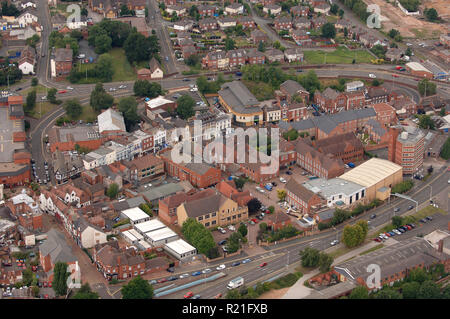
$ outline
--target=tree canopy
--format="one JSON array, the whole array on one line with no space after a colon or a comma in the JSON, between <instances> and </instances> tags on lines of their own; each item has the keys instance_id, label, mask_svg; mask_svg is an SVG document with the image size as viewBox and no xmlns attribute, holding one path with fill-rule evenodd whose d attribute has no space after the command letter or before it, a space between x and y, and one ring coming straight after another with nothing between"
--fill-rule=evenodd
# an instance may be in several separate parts
<instances>
[{"instance_id":1,"label":"tree canopy","mask_svg":"<svg viewBox=\"0 0 450 319\"><path fill-rule=\"evenodd\" d=\"M81 288L70 298L73 299L99 299L99 294L93 291L92 291L90 286L89 283L86 283L81 286Z\"/></svg>"},{"instance_id":2,"label":"tree canopy","mask_svg":"<svg viewBox=\"0 0 450 319\"><path fill-rule=\"evenodd\" d=\"M137 113L137 106L138 104L135 98L131 96L127 97L125 97L120 99L118 106L119 111L122 112L126 126L127 130L130 131L133 126L140 121L140 117Z\"/></svg>"},{"instance_id":3,"label":"tree canopy","mask_svg":"<svg viewBox=\"0 0 450 319\"><path fill-rule=\"evenodd\" d=\"M67 101L66 102L64 106L64 110L65 109L68 116L72 119L77 119L80 115L82 112L82 108L80 103L78 99L74 98Z\"/></svg>"},{"instance_id":4,"label":"tree canopy","mask_svg":"<svg viewBox=\"0 0 450 319\"><path fill-rule=\"evenodd\" d=\"M139 276L138 276L130 280L128 284L124 285L121 290L122 295L122 299L153 299L153 288L148 282L148 281L143 279Z\"/></svg>"},{"instance_id":5,"label":"tree canopy","mask_svg":"<svg viewBox=\"0 0 450 319\"><path fill-rule=\"evenodd\" d=\"M197 248L198 252L202 254L207 254L210 250L216 246L214 239L210 231L202 224L192 218L188 218L182 225L182 232L187 241L192 245Z\"/></svg>"},{"instance_id":6,"label":"tree canopy","mask_svg":"<svg viewBox=\"0 0 450 319\"><path fill-rule=\"evenodd\" d=\"M187 119L191 117L195 114L194 109L195 104L195 100L189 95L184 95L178 99L177 102L177 107L176 111L179 116L183 119Z\"/></svg>"},{"instance_id":7,"label":"tree canopy","mask_svg":"<svg viewBox=\"0 0 450 319\"><path fill-rule=\"evenodd\" d=\"M91 93L90 98L90 104L93 108L95 110L98 112L102 109L107 109L111 107L114 101L114 100L113 96L109 95L104 89L102 83L97 83L94 89Z\"/></svg>"},{"instance_id":8,"label":"tree canopy","mask_svg":"<svg viewBox=\"0 0 450 319\"><path fill-rule=\"evenodd\" d=\"M54 267L54 277L52 287L55 292L57 296L62 296L66 294L67 290L67 279L70 275L70 274L67 270L67 264L63 262L56 262L55 266Z\"/></svg>"}]
</instances>

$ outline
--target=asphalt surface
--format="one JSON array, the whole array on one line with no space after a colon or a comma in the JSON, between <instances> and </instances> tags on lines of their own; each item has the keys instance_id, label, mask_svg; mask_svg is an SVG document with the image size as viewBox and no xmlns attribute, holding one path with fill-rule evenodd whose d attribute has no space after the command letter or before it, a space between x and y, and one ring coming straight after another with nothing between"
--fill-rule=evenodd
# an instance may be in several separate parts
<instances>
[{"instance_id":1,"label":"asphalt surface","mask_svg":"<svg viewBox=\"0 0 450 319\"><path fill-rule=\"evenodd\" d=\"M163 298L182 298L185 293L191 291L195 294L200 294L202 299L213 298L220 293L225 296L227 283L238 276L243 276L246 286L251 286L258 282L276 278L287 273L288 267L300 261L299 252L307 247L312 247L320 250L324 250L331 247L331 241L341 237L344 225L340 225L333 231L324 232L312 237L307 237L286 242L266 248L267 252L250 257L251 262L232 267L232 261L237 260L241 261L249 257L243 254L225 262L226 270L220 270L228 275L213 282L203 284L162 297ZM365 213L352 220L351 224L361 219L370 220L369 234L374 229L390 221L393 215L393 209L396 207L400 208L399 215L409 212L408 208L413 202L395 197L389 204L385 204L375 209ZM450 172L445 167L431 176L427 182L421 182L410 196L415 200L419 202L419 206L428 203L430 196L428 184L432 184L433 194L438 194L448 189L448 181L450 177ZM436 214L432 221L425 224L419 224L417 228L399 236L392 238L399 241L406 240L420 234L426 234L447 223L449 217ZM214 271L216 266L224 262L217 262L207 266ZM262 262L267 262L266 267L258 267ZM194 278L196 280L204 278L205 274ZM374 219L368 219L373 214L378 216ZM165 283L156 287L156 289L169 284ZM170 285L177 285L177 281L173 281Z\"/></svg>"}]
</instances>

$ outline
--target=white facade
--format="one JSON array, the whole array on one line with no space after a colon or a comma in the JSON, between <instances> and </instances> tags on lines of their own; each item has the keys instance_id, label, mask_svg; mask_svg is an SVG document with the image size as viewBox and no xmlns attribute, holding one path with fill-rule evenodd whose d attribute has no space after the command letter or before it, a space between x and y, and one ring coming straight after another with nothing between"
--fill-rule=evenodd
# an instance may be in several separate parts
<instances>
[{"instance_id":1,"label":"white facade","mask_svg":"<svg viewBox=\"0 0 450 319\"><path fill-rule=\"evenodd\" d=\"M105 111L98 115L98 119L99 131L101 133L104 131L126 131L126 129L123 116L118 112L113 110L114 109L109 108L109 109Z\"/></svg>"},{"instance_id":2,"label":"white facade","mask_svg":"<svg viewBox=\"0 0 450 319\"><path fill-rule=\"evenodd\" d=\"M87 22L86 20L84 21L73 21L67 22L67 24L68 28L73 30L74 29L79 29L87 26Z\"/></svg>"},{"instance_id":3,"label":"white facade","mask_svg":"<svg viewBox=\"0 0 450 319\"><path fill-rule=\"evenodd\" d=\"M31 24L38 21L38 18L34 15L28 12L25 12L18 17L17 20L21 28L23 28L30 24Z\"/></svg>"},{"instance_id":4,"label":"white facade","mask_svg":"<svg viewBox=\"0 0 450 319\"><path fill-rule=\"evenodd\" d=\"M98 244L102 244L107 242L107 235L103 232L96 229L94 227L88 226L81 234L81 243L83 248L91 248Z\"/></svg>"},{"instance_id":5,"label":"white facade","mask_svg":"<svg viewBox=\"0 0 450 319\"><path fill-rule=\"evenodd\" d=\"M114 149L103 147L100 148L85 155L83 162L85 169L88 170L104 165L108 165L114 163L116 160L116 152Z\"/></svg>"},{"instance_id":6,"label":"white facade","mask_svg":"<svg viewBox=\"0 0 450 319\"><path fill-rule=\"evenodd\" d=\"M22 62L24 63L19 64L19 68L22 72L25 75L30 74L34 74L34 65L28 62L28 61Z\"/></svg>"},{"instance_id":7,"label":"white facade","mask_svg":"<svg viewBox=\"0 0 450 319\"><path fill-rule=\"evenodd\" d=\"M163 71L158 67L159 68L157 68L152 72L150 77L152 78L150 79L162 79L164 75Z\"/></svg>"},{"instance_id":8,"label":"white facade","mask_svg":"<svg viewBox=\"0 0 450 319\"><path fill-rule=\"evenodd\" d=\"M170 242L174 241L178 239L178 235L168 227L167 227L153 231L145 233L145 235L147 242L151 244L154 247L161 247Z\"/></svg>"},{"instance_id":9,"label":"white facade","mask_svg":"<svg viewBox=\"0 0 450 319\"><path fill-rule=\"evenodd\" d=\"M241 6L234 6L236 7L231 6L227 6L225 9L225 11L226 13L231 15L238 14L242 14L244 13L244 9L243 5L239 5Z\"/></svg>"},{"instance_id":10,"label":"white facade","mask_svg":"<svg viewBox=\"0 0 450 319\"><path fill-rule=\"evenodd\" d=\"M145 222L149 220L150 220L150 216L148 215L138 207L134 207L136 208L132 208L122 211L121 213L124 217L129 219L132 225Z\"/></svg>"},{"instance_id":11,"label":"white facade","mask_svg":"<svg viewBox=\"0 0 450 319\"><path fill-rule=\"evenodd\" d=\"M178 240L173 241L164 245L164 250L165 250L173 256L179 260L186 260L197 254L197 252L196 248L192 246L183 240L182 239L178 239Z\"/></svg>"}]
</instances>

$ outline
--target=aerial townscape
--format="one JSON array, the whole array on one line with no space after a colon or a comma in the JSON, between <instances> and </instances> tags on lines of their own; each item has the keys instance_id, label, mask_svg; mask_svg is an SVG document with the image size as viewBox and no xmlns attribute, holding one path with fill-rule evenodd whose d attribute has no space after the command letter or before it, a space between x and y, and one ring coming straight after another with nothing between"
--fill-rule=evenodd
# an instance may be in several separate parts
<instances>
[{"instance_id":1,"label":"aerial townscape","mask_svg":"<svg viewBox=\"0 0 450 319\"><path fill-rule=\"evenodd\" d=\"M178 299L189 306L187 313L199 313L190 299L450 299L450 8L447 0L87 0L0 0L0 299Z\"/></svg>"}]
</instances>

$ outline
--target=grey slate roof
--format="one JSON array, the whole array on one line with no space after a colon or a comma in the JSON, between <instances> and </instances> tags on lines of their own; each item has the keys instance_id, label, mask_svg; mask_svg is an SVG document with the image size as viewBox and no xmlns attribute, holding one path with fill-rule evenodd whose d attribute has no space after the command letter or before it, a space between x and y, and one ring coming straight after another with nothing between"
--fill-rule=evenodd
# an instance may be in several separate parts
<instances>
[{"instance_id":1,"label":"grey slate roof","mask_svg":"<svg viewBox=\"0 0 450 319\"><path fill-rule=\"evenodd\" d=\"M221 89L218 93L222 98L231 108L239 113L253 113L262 111L256 98L241 81L231 81L233 82L224 83L221 87Z\"/></svg>"},{"instance_id":2,"label":"grey slate roof","mask_svg":"<svg viewBox=\"0 0 450 319\"><path fill-rule=\"evenodd\" d=\"M78 259L72 254L70 246L66 242L64 235L60 232L54 229L50 229L47 233L47 240L44 241L39 248L41 256L46 256L50 254L51 259L52 263L61 262L73 262Z\"/></svg>"},{"instance_id":3,"label":"grey slate roof","mask_svg":"<svg viewBox=\"0 0 450 319\"><path fill-rule=\"evenodd\" d=\"M153 188L147 191L140 193L149 201L151 201L166 197L170 195L172 195L178 192L184 191L183 187L178 184L180 183L169 183L164 185Z\"/></svg>"},{"instance_id":4,"label":"grey slate roof","mask_svg":"<svg viewBox=\"0 0 450 319\"><path fill-rule=\"evenodd\" d=\"M308 92L302 85L295 81L291 80L287 80L280 85L280 89L283 89L288 92L288 94L292 96L299 92L304 92L308 93Z\"/></svg>"}]
</instances>

